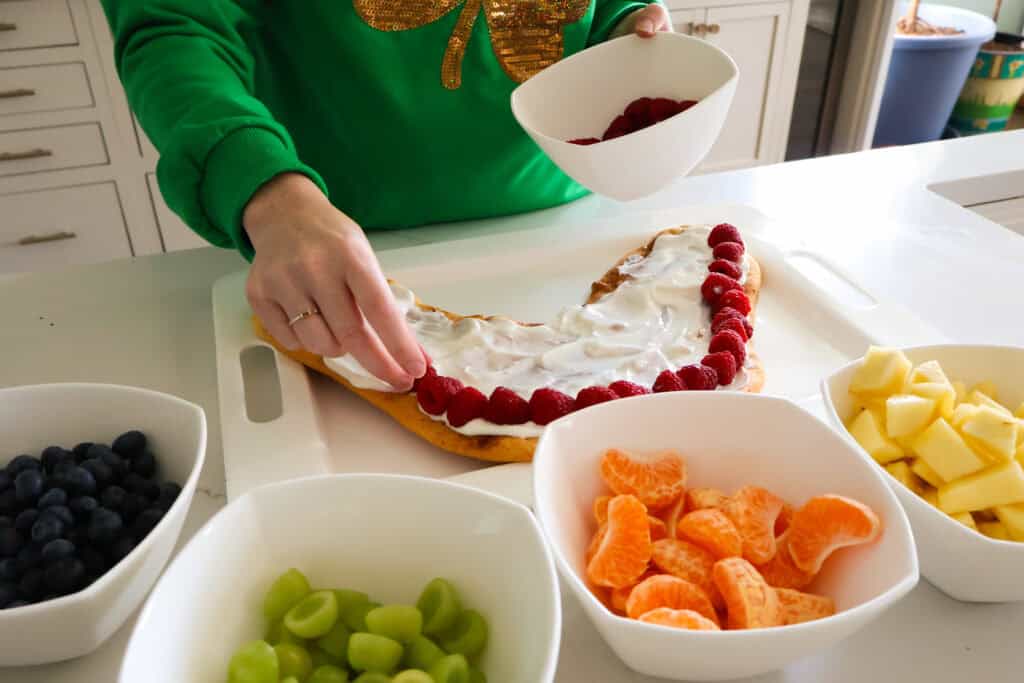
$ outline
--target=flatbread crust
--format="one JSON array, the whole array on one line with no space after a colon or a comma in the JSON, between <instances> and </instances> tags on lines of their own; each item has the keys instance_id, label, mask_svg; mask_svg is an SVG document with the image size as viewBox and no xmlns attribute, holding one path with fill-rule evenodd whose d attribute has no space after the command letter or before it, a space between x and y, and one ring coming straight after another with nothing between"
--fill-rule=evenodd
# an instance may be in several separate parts
<instances>
[{"instance_id":1,"label":"flatbread crust","mask_svg":"<svg viewBox=\"0 0 1024 683\"><path fill-rule=\"evenodd\" d=\"M420 410L414 393L397 394L358 388L330 369L320 356L301 350L288 350L278 343L265 328L260 320L254 316L253 321L256 334L283 354L334 380L389 415L405 428L430 443L449 452L480 460L494 462L529 462L532 458L537 439L507 436L468 436L451 429L443 422L432 419ZM593 283L587 303L594 303L613 291L629 277L618 270L630 258L645 257L650 253L657 238L664 234L679 234L689 228L682 226L661 231L645 245L628 253L599 279ZM762 271L756 260L748 254L748 272L744 290L752 304L751 319L755 316L757 302L762 283ZM743 391L755 393L762 389L765 378L763 366L748 344L748 382ZM455 322L466 317L486 319L490 316L461 316L417 301L417 305L426 310L439 311Z\"/></svg>"}]
</instances>

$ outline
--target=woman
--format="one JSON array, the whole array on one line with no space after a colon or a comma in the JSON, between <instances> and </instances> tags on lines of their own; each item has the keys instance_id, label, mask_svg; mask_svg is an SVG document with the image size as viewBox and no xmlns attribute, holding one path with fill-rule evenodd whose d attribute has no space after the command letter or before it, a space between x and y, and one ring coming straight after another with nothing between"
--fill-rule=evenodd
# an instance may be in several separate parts
<instances>
[{"instance_id":1,"label":"woman","mask_svg":"<svg viewBox=\"0 0 1024 683\"><path fill-rule=\"evenodd\" d=\"M554 206L581 197L586 191L559 171L518 127L509 108L509 94L516 85L557 60L597 42L633 32L645 37L672 28L665 8L649 1L595 0L103 0L115 37L117 66L134 112L161 155L157 175L166 202L198 233L215 245L238 248L252 263L246 291L253 309L280 343L328 357L350 352L367 370L402 391L425 373L427 360L396 306L363 229L394 228L515 213Z\"/></svg>"}]
</instances>

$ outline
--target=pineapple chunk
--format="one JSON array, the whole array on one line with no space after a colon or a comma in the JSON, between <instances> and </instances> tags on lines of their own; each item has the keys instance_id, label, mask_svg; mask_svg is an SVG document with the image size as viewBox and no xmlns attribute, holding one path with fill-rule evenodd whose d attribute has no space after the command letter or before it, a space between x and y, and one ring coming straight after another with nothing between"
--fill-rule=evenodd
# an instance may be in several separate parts
<instances>
[{"instance_id":1,"label":"pineapple chunk","mask_svg":"<svg viewBox=\"0 0 1024 683\"><path fill-rule=\"evenodd\" d=\"M965 383L961 381L953 381L952 383L955 393L955 400L958 405L966 399L967 393L967 388Z\"/></svg>"},{"instance_id":2,"label":"pineapple chunk","mask_svg":"<svg viewBox=\"0 0 1024 683\"><path fill-rule=\"evenodd\" d=\"M910 384L927 383L935 383L950 384L950 381L945 374L937 360L931 360L920 364L912 371L908 380Z\"/></svg>"},{"instance_id":3,"label":"pineapple chunk","mask_svg":"<svg viewBox=\"0 0 1024 683\"><path fill-rule=\"evenodd\" d=\"M981 509L983 510L972 511L972 515L977 523L997 521L997 518L991 509Z\"/></svg>"},{"instance_id":4,"label":"pineapple chunk","mask_svg":"<svg viewBox=\"0 0 1024 683\"><path fill-rule=\"evenodd\" d=\"M975 389L967 396L967 402L980 406L987 406L992 408L1008 417L1012 417L1012 415L1006 407L996 401L986 394Z\"/></svg>"},{"instance_id":5,"label":"pineapple chunk","mask_svg":"<svg viewBox=\"0 0 1024 683\"><path fill-rule=\"evenodd\" d=\"M985 381L977 383L973 388L973 391L977 391L989 397L994 401L998 402L998 390L995 384L990 381Z\"/></svg>"},{"instance_id":6,"label":"pineapple chunk","mask_svg":"<svg viewBox=\"0 0 1024 683\"><path fill-rule=\"evenodd\" d=\"M950 516L958 522L976 531L977 531L977 526L973 518L969 512L965 512L963 513L958 513Z\"/></svg>"},{"instance_id":7,"label":"pineapple chunk","mask_svg":"<svg viewBox=\"0 0 1024 683\"><path fill-rule=\"evenodd\" d=\"M913 492L919 496L923 496L926 489L924 482L919 479L911 470L907 463L903 461L889 463L885 468L893 477Z\"/></svg>"},{"instance_id":8,"label":"pineapple chunk","mask_svg":"<svg viewBox=\"0 0 1024 683\"><path fill-rule=\"evenodd\" d=\"M950 384L928 383L913 384L910 388L911 393L918 396L931 399L937 403L939 415L948 420L952 418L956 402L956 398L955 391Z\"/></svg>"},{"instance_id":9,"label":"pineapple chunk","mask_svg":"<svg viewBox=\"0 0 1024 683\"><path fill-rule=\"evenodd\" d=\"M984 522L978 523L978 531L990 538L1007 541L1011 540L1009 533L1003 524L997 520L992 522Z\"/></svg>"},{"instance_id":10,"label":"pineapple chunk","mask_svg":"<svg viewBox=\"0 0 1024 683\"><path fill-rule=\"evenodd\" d=\"M946 482L951 482L956 479L982 470L988 463L971 448L946 420L940 417L914 440L914 452L919 456Z\"/></svg>"},{"instance_id":11,"label":"pineapple chunk","mask_svg":"<svg viewBox=\"0 0 1024 683\"><path fill-rule=\"evenodd\" d=\"M950 421L953 426L959 429L965 421L975 414L980 408L979 406L968 403L960 403L955 409L951 420Z\"/></svg>"},{"instance_id":12,"label":"pineapple chunk","mask_svg":"<svg viewBox=\"0 0 1024 683\"><path fill-rule=\"evenodd\" d=\"M947 483L938 489L939 508L950 514L1024 502L1024 470L1018 462L1014 461L996 465L966 477Z\"/></svg>"},{"instance_id":13,"label":"pineapple chunk","mask_svg":"<svg viewBox=\"0 0 1024 683\"><path fill-rule=\"evenodd\" d=\"M931 487L927 487L921 495L921 496L926 502L934 507L938 508L938 497L937 490Z\"/></svg>"},{"instance_id":14,"label":"pineapple chunk","mask_svg":"<svg viewBox=\"0 0 1024 683\"><path fill-rule=\"evenodd\" d=\"M912 367L911 363L901 351L897 349L870 346L861 365L853 375L849 390L853 393L866 395L885 396L899 391Z\"/></svg>"},{"instance_id":15,"label":"pineapple chunk","mask_svg":"<svg viewBox=\"0 0 1024 683\"><path fill-rule=\"evenodd\" d=\"M1016 449L1018 424L1016 419L1005 415L988 406L982 406L962 423L961 430L964 435L970 437L1003 460L1011 460Z\"/></svg>"},{"instance_id":16,"label":"pineapple chunk","mask_svg":"<svg viewBox=\"0 0 1024 683\"><path fill-rule=\"evenodd\" d=\"M921 458L915 458L910 465L910 470L933 487L937 488L946 482Z\"/></svg>"},{"instance_id":17,"label":"pineapple chunk","mask_svg":"<svg viewBox=\"0 0 1024 683\"><path fill-rule=\"evenodd\" d=\"M1021 419L1024 419L1024 402L1022 402L1015 412L1015 416Z\"/></svg>"},{"instance_id":18,"label":"pineapple chunk","mask_svg":"<svg viewBox=\"0 0 1024 683\"><path fill-rule=\"evenodd\" d=\"M883 421L877 412L865 408L848 426L849 432L860 445L881 465L904 458L904 452L899 446L886 436Z\"/></svg>"},{"instance_id":19,"label":"pineapple chunk","mask_svg":"<svg viewBox=\"0 0 1024 683\"><path fill-rule=\"evenodd\" d=\"M890 396L886 401L886 429L889 437L894 438L913 435L917 434L931 423L936 407L936 401L914 395L906 395L901 394Z\"/></svg>"},{"instance_id":20,"label":"pineapple chunk","mask_svg":"<svg viewBox=\"0 0 1024 683\"><path fill-rule=\"evenodd\" d=\"M1024 504L1016 504L1014 505L998 506L994 508L995 515L1006 529L1009 535L1013 540L1024 542Z\"/></svg>"}]
</instances>

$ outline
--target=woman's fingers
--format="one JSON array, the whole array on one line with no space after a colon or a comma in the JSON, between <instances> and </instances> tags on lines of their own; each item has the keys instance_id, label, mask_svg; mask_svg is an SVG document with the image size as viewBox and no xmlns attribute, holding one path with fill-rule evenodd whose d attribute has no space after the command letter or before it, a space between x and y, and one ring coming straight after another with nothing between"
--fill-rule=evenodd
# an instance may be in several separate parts
<instances>
[{"instance_id":1,"label":"woman's fingers","mask_svg":"<svg viewBox=\"0 0 1024 683\"><path fill-rule=\"evenodd\" d=\"M287 324L288 318L278 303L265 293L262 280L251 272L246 284L246 294L253 311L273 338L287 349L292 350L299 348L300 344L297 337Z\"/></svg>"},{"instance_id":2,"label":"woman's fingers","mask_svg":"<svg viewBox=\"0 0 1024 683\"><path fill-rule=\"evenodd\" d=\"M663 6L656 4L652 4L641 10L638 10L635 16L634 28L634 32L641 37L651 37L660 31L671 31L672 27L670 17L667 11Z\"/></svg>"},{"instance_id":3,"label":"woman's fingers","mask_svg":"<svg viewBox=\"0 0 1024 683\"><path fill-rule=\"evenodd\" d=\"M298 339L303 348L323 357L335 357L343 354L343 347L332 333L324 319L317 300L313 294L293 287L282 288L278 290L279 302L290 322L302 314L309 314L288 326Z\"/></svg>"}]
</instances>

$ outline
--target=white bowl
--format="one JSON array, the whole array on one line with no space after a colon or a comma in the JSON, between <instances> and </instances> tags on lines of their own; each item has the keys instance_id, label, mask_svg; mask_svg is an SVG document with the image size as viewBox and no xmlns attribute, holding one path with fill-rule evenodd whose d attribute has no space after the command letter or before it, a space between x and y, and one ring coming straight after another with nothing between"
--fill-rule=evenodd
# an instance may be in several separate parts
<instances>
[{"instance_id":1,"label":"white bowl","mask_svg":"<svg viewBox=\"0 0 1024 683\"><path fill-rule=\"evenodd\" d=\"M0 438L7 454L28 453L37 454L50 445L69 447L84 441L109 443L120 434L134 428L144 432L160 465L160 477L180 483L183 490L162 520L133 551L87 589L53 600L0 612L0 666L25 666L64 660L88 654L104 642L135 611L156 580L175 546L189 507L205 457L207 431L205 415L200 407L169 395L131 387L95 384L53 384L0 389Z\"/></svg>"},{"instance_id":2,"label":"white bowl","mask_svg":"<svg viewBox=\"0 0 1024 683\"><path fill-rule=\"evenodd\" d=\"M914 587L918 579L917 561L908 519L877 469L864 462L859 452L827 426L785 399L727 392L673 392L636 397L598 405L551 423L540 439L534 459L535 509L554 552L558 568L611 649L631 668L644 674L678 680L727 680L775 671L798 659L830 647L872 621ZM643 453L669 448L678 449L686 459L689 487L713 486L729 492L749 483L764 486L796 505L817 494L834 493L850 496L870 506L882 520L883 536L873 544L847 549L832 557L811 589L834 598L838 611L834 617L797 625L745 631L697 632L652 625L614 615L589 591L584 581L584 553L594 529L591 513L592 498L606 491L599 474L599 460L610 446Z\"/></svg>"},{"instance_id":3,"label":"white bowl","mask_svg":"<svg viewBox=\"0 0 1024 683\"><path fill-rule=\"evenodd\" d=\"M554 676L561 634L561 606L554 564L535 519L525 507L496 496L449 482L405 476L360 474L317 477L264 486L243 495L217 514L178 555L147 601L130 641L120 675L121 683L221 683L232 653L242 642L263 637L262 597L276 576L293 566L306 573L314 587L347 587L366 592L377 601L413 603L426 582L440 576L453 582L466 604L478 610L487 618L491 635L480 665L490 680L511 683L552 683Z\"/></svg>"},{"instance_id":4,"label":"white bowl","mask_svg":"<svg viewBox=\"0 0 1024 683\"><path fill-rule=\"evenodd\" d=\"M1024 543L995 540L969 529L933 507L904 486L877 465L902 503L912 524L923 575L941 591L958 600L972 602L1004 602L1024 600ZM987 380L996 382L1000 390L1000 398L1008 398L1014 407L1024 400L1024 348L983 345L939 345L904 348L904 352L914 365L929 360L938 361L950 379L972 384ZM850 381L862 358L837 371L822 382L822 391L827 412L837 428L861 453L868 462L875 463L849 434L844 425L853 416L854 404L848 389Z\"/></svg>"},{"instance_id":5,"label":"white bowl","mask_svg":"<svg viewBox=\"0 0 1024 683\"><path fill-rule=\"evenodd\" d=\"M511 97L512 112L521 126L564 173L592 191L619 200L631 200L654 193L690 172L706 155L720 133L735 92L738 75L736 64L724 51L706 41L675 33L660 33L652 38L624 37L592 47L553 64L515 89ZM691 109L647 128L622 137L588 146L573 145L567 140L588 137L600 138L613 119L624 112L625 106L638 97L666 97L699 101Z\"/></svg>"}]
</instances>

